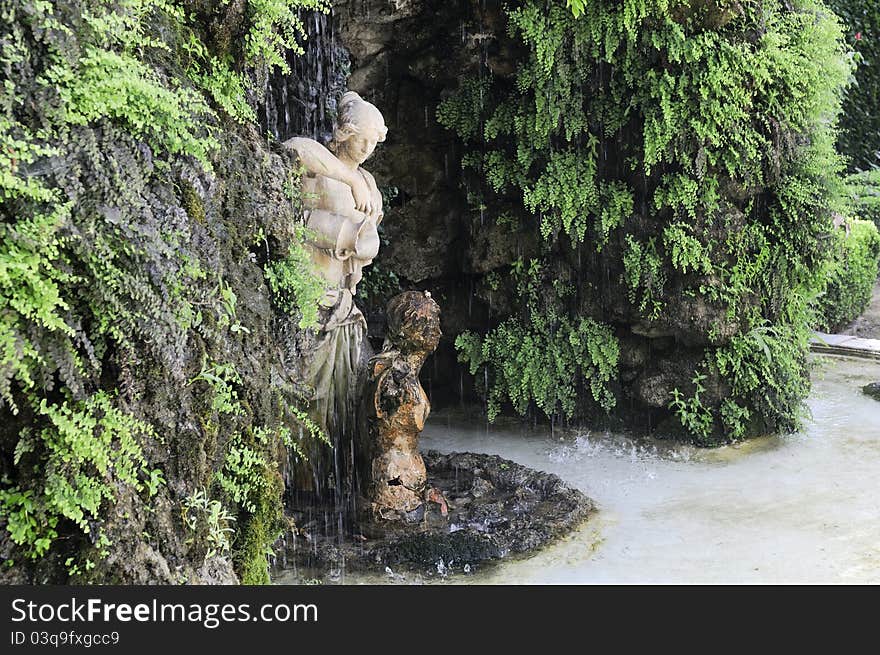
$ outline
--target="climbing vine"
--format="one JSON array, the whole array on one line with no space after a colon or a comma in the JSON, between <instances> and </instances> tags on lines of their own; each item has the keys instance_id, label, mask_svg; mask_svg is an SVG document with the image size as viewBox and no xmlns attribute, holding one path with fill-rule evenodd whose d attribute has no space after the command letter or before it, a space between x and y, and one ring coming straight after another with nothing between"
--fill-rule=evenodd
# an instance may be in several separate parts
<instances>
[{"instance_id":1,"label":"climbing vine","mask_svg":"<svg viewBox=\"0 0 880 655\"><path fill-rule=\"evenodd\" d=\"M862 314L870 302L873 290L878 278L878 266L880 266L880 235L875 224L869 221L858 220L853 222L849 232L835 234L835 257L829 260L823 275L822 295L819 299L816 325L821 331L832 332L842 328Z\"/></svg>"}]
</instances>

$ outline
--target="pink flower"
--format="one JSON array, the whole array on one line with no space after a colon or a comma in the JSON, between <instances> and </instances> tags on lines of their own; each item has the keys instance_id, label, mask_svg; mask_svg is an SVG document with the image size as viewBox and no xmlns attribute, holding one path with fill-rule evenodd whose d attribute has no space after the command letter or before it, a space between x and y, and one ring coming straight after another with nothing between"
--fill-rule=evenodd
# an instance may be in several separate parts
<instances>
[{"instance_id":1,"label":"pink flower","mask_svg":"<svg viewBox=\"0 0 880 655\"><path fill-rule=\"evenodd\" d=\"M862 39L862 34L860 31L855 34L855 38L858 42L859 41Z\"/></svg>"}]
</instances>

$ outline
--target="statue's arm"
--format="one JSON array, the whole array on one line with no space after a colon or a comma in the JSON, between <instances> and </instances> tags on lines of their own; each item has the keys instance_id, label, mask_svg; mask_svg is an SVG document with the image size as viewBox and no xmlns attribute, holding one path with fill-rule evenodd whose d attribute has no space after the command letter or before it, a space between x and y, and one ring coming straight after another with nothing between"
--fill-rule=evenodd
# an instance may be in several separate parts
<instances>
[{"instance_id":1,"label":"statue's arm","mask_svg":"<svg viewBox=\"0 0 880 655\"><path fill-rule=\"evenodd\" d=\"M349 184L352 178L351 170L346 168L327 148L312 139L301 137L294 137L286 141L284 145L296 151L300 160L307 172L313 175L322 175Z\"/></svg>"},{"instance_id":2,"label":"statue's arm","mask_svg":"<svg viewBox=\"0 0 880 655\"><path fill-rule=\"evenodd\" d=\"M351 187L356 209L368 214L373 213L374 198L365 180L357 171L346 166L331 152L325 147L316 141L303 137L294 137L286 141L284 145L296 151L302 164L308 173L315 175L320 175L343 182Z\"/></svg>"},{"instance_id":3,"label":"statue's arm","mask_svg":"<svg viewBox=\"0 0 880 655\"><path fill-rule=\"evenodd\" d=\"M370 219L375 221L378 226L384 215L382 197L381 193L378 189L375 179L372 174L362 168L358 168L367 184L372 200L373 206L373 210L369 215Z\"/></svg>"}]
</instances>

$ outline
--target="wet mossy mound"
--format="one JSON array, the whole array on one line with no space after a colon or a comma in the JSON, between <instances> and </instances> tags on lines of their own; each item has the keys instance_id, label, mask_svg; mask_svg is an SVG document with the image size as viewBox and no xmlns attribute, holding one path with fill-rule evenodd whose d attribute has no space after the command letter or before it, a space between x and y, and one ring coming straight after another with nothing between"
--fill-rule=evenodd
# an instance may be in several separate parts
<instances>
[{"instance_id":1,"label":"wet mossy mound","mask_svg":"<svg viewBox=\"0 0 880 655\"><path fill-rule=\"evenodd\" d=\"M295 539L288 544L288 562L312 570L382 571L387 567L432 573L447 568L470 571L483 564L513 555L532 552L576 528L596 509L593 502L578 490L570 487L556 475L537 471L494 455L467 453L441 454L435 451L424 453L429 485L440 490L448 503L448 514L444 516L439 503L431 502L416 511L411 523L381 523L371 520L359 522L358 532L340 537L337 529L326 530L328 512L316 507L311 510L311 519L303 515L295 517L298 526Z\"/></svg>"},{"instance_id":2,"label":"wet mossy mound","mask_svg":"<svg viewBox=\"0 0 880 655\"><path fill-rule=\"evenodd\" d=\"M875 382L865 385L862 389L863 393L879 401L880 401L880 382Z\"/></svg>"}]
</instances>

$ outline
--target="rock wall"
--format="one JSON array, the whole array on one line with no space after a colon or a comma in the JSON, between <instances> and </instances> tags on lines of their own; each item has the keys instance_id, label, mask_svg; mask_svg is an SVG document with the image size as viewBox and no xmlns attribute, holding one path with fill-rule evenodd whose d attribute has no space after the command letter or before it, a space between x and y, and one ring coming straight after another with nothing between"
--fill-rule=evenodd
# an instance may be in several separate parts
<instances>
[{"instance_id":1,"label":"rock wall","mask_svg":"<svg viewBox=\"0 0 880 655\"><path fill-rule=\"evenodd\" d=\"M14 88L2 128L12 151L29 147L37 154L15 154L0 197L0 261L31 261L30 278L2 277L3 357L0 363L0 553L3 582L190 583L268 582L266 550L284 530L282 498L289 450L303 452L310 440L299 408L305 406L298 312L284 310L267 283L266 264L288 261L301 217L296 158L262 136L254 126L211 111L177 59L136 58L114 69L116 39L137 38L140 16L96 46L80 21L82 4L14 5L0 36L9 49L3 65ZM234 33L244 29L235 5L187 26L162 5L144 13L150 28L169 40L169 53L185 52L175 39L191 28L194 42L214 17ZM207 145L206 151L176 152L162 139L181 125L191 146ZM71 76L51 86L38 81L51 65L73 67ZM81 54L89 46L104 60L96 70ZM93 113L71 125L70 116L84 107ZM115 9L101 2L90 7L99 16ZM44 216L53 219L36 232L29 223ZM17 184L38 174L40 187ZM51 151L43 152L38 138L51 138ZM128 102L100 103L129 92ZM33 297L42 303L38 312L27 308ZM147 116L126 114L148 106ZM209 36L204 47L218 47Z\"/></svg>"},{"instance_id":2,"label":"rock wall","mask_svg":"<svg viewBox=\"0 0 880 655\"><path fill-rule=\"evenodd\" d=\"M487 273L504 270L516 259L537 250L536 231L509 232L485 220L468 206L468 192L461 170L462 147L456 136L436 122L436 107L456 85L462 72L483 70L510 73L510 43L503 37L499 2L420 0L380 1L344 0L334 3L334 24L351 60L348 86L376 104L386 117L389 135L368 164L379 185L392 190L382 226L385 237L380 254L367 275L367 283L387 291L361 300L372 313L371 332L380 333L383 304L396 288L430 289L441 305L444 337L438 350L421 375L435 402L458 401L466 396L473 401L473 380L460 369L453 346L455 336L466 329L486 330L499 313L488 300L504 301L482 282Z\"/></svg>"}]
</instances>

